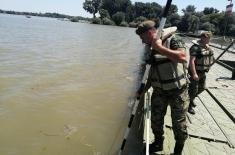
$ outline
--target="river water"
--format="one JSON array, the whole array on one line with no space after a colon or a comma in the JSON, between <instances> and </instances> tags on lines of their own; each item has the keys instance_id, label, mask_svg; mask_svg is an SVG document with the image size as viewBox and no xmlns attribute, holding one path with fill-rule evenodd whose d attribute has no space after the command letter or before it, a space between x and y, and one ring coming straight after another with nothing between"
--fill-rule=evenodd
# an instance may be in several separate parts
<instances>
[{"instance_id":1,"label":"river water","mask_svg":"<svg viewBox=\"0 0 235 155\"><path fill-rule=\"evenodd\" d=\"M8 15L0 14L0 124L0 155L109 155L116 154L120 147L125 129L127 126L130 109L128 106L128 101L135 87L135 82L140 54L142 47L140 40L134 33L134 29L119 27L67 22L49 18L36 17L28 18L24 16Z\"/></svg>"}]
</instances>

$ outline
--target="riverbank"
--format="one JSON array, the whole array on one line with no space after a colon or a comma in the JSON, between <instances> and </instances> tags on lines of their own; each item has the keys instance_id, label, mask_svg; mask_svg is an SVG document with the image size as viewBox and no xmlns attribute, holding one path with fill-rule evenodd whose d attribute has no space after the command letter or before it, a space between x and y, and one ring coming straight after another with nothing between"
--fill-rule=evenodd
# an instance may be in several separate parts
<instances>
[{"instance_id":1,"label":"riverbank","mask_svg":"<svg viewBox=\"0 0 235 155\"><path fill-rule=\"evenodd\" d=\"M30 17L35 16L40 17L44 17L55 18L66 21L67 20L71 21L72 22L79 22L80 20L82 21L86 21L88 22L92 19L88 18L87 18L79 16L72 16L63 14L55 13L43 13L27 12L21 12L15 11L1 10L0 8L0 14L18 15L22 15Z\"/></svg>"}]
</instances>

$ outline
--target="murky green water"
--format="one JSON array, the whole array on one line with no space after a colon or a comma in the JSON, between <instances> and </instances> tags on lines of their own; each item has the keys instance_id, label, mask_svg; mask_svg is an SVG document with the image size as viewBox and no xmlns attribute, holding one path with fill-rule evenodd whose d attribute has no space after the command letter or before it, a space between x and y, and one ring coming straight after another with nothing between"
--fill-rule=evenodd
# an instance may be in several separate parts
<instances>
[{"instance_id":1,"label":"murky green water","mask_svg":"<svg viewBox=\"0 0 235 155\"><path fill-rule=\"evenodd\" d=\"M115 154L120 147L124 130L127 124L129 111L127 106L128 98L132 95L141 45L139 38L134 33L134 29L118 27L65 22L54 19L34 17L30 18L23 16L4 15L0 13L0 121L1 125L0 130L0 155L7 155L106 155Z\"/></svg>"}]
</instances>

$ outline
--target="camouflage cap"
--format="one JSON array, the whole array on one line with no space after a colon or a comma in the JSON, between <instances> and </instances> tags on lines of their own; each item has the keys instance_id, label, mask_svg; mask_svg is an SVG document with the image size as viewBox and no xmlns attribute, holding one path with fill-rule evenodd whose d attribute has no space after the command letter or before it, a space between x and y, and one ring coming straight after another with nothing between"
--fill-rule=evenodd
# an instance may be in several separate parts
<instances>
[{"instance_id":1,"label":"camouflage cap","mask_svg":"<svg viewBox=\"0 0 235 155\"><path fill-rule=\"evenodd\" d=\"M140 35L146 32L151 29L155 28L155 22L151 20L147 20L143 22L138 25L136 30L136 34L139 35Z\"/></svg>"},{"instance_id":2,"label":"camouflage cap","mask_svg":"<svg viewBox=\"0 0 235 155\"><path fill-rule=\"evenodd\" d=\"M202 37L206 37L207 38L212 37L212 32L210 31L204 31L206 32L202 32L200 36Z\"/></svg>"}]
</instances>

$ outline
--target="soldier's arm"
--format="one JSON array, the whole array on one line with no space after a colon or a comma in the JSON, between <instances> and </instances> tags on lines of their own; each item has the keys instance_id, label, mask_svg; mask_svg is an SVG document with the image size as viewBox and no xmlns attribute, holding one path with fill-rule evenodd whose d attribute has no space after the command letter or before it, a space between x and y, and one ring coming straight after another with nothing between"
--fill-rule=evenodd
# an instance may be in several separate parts
<instances>
[{"instance_id":1,"label":"soldier's arm","mask_svg":"<svg viewBox=\"0 0 235 155\"><path fill-rule=\"evenodd\" d=\"M197 74L195 65L195 61L198 55L200 49L199 49L198 45L194 45L192 46L191 46L189 50L190 54L190 59L189 64L190 70L192 74L192 78L197 81L199 80L198 74Z\"/></svg>"},{"instance_id":2,"label":"soldier's arm","mask_svg":"<svg viewBox=\"0 0 235 155\"><path fill-rule=\"evenodd\" d=\"M181 49L174 50L167 48L162 45L162 43L161 39L159 39L155 41L155 39L152 44L152 48L154 49L162 55L166 56L174 62L177 63L183 63L187 62L186 57L186 56L185 52Z\"/></svg>"},{"instance_id":3,"label":"soldier's arm","mask_svg":"<svg viewBox=\"0 0 235 155\"><path fill-rule=\"evenodd\" d=\"M192 71L192 78L197 81L199 80L198 74L197 74L195 65L195 61L196 57L194 56L190 56L190 64L189 62L191 73Z\"/></svg>"}]
</instances>

